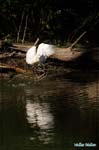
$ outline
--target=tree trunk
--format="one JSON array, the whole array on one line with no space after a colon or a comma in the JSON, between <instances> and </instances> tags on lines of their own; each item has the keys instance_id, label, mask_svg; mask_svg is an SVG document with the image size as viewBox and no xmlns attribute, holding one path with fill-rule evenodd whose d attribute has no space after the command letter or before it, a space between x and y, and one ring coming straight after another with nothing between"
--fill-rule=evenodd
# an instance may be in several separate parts
<instances>
[{"instance_id":1,"label":"tree trunk","mask_svg":"<svg viewBox=\"0 0 99 150\"><path fill-rule=\"evenodd\" d=\"M17 35L17 44L19 41L20 37L20 33L23 20L24 14L24 10L22 13L21 21L19 27L19 29Z\"/></svg>"},{"instance_id":2,"label":"tree trunk","mask_svg":"<svg viewBox=\"0 0 99 150\"><path fill-rule=\"evenodd\" d=\"M25 39L27 27L28 17L28 16L27 14L26 19L25 26L23 35L22 44L23 44Z\"/></svg>"}]
</instances>

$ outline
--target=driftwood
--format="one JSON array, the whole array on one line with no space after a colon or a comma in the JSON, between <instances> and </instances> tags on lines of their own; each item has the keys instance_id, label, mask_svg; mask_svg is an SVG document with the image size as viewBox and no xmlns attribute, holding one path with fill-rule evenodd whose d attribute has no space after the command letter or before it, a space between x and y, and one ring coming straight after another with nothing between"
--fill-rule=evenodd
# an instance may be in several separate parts
<instances>
[{"instance_id":1,"label":"driftwood","mask_svg":"<svg viewBox=\"0 0 99 150\"><path fill-rule=\"evenodd\" d=\"M82 48L84 47L80 48L73 48L76 42L78 42L79 39L78 39L72 44L71 45L71 46L67 48L62 48L56 47L55 50L55 54L49 57L52 58L57 59L63 61L71 61L78 58L84 54L85 53L89 52L90 57L98 62L99 62L99 47L95 48ZM20 52L24 54L24 58L25 56L25 54L29 48L33 47L31 46L25 46L19 45L15 45L14 49L13 47L11 47L12 49L13 50L17 52ZM86 32L83 33L83 34L84 35ZM39 40L35 41L38 42L38 41Z\"/></svg>"},{"instance_id":2,"label":"driftwood","mask_svg":"<svg viewBox=\"0 0 99 150\"><path fill-rule=\"evenodd\" d=\"M0 54L0 60L3 59L11 57L16 53L14 52L10 53L4 53Z\"/></svg>"},{"instance_id":3,"label":"driftwood","mask_svg":"<svg viewBox=\"0 0 99 150\"><path fill-rule=\"evenodd\" d=\"M85 51L81 49L74 48L72 52L70 48L56 48L55 50L55 54L49 57L56 59L64 61L71 61L81 56Z\"/></svg>"},{"instance_id":4,"label":"driftwood","mask_svg":"<svg viewBox=\"0 0 99 150\"><path fill-rule=\"evenodd\" d=\"M71 47L65 48L60 48L56 47L55 50L55 54L49 57L52 58L64 61L70 61L75 59L82 55L82 54L86 52L87 51L82 48L72 48L72 49L71 51ZM33 46L28 46L24 47L26 46L23 47L19 45L18 47L18 44L16 48L14 48L15 51L19 51L25 53L26 53L28 49L32 47Z\"/></svg>"},{"instance_id":5,"label":"driftwood","mask_svg":"<svg viewBox=\"0 0 99 150\"><path fill-rule=\"evenodd\" d=\"M71 44L71 46L67 48L63 48L55 47L55 54L49 57L52 58L57 59L63 61L71 61L78 58L84 54L85 53L89 52L89 55L91 52L91 56L93 59L93 56L95 60L99 61L98 58L99 60L99 48L82 48L84 47L80 48L73 48L74 44L73 47ZM13 49L13 46L12 48L13 50L17 52L21 52L24 53L24 57L25 56L25 52L26 53L28 49L32 47L32 45L30 46L14 45L17 46Z\"/></svg>"},{"instance_id":6,"label":"driftwood","mask_svg":"<svg viewBox=\"0 0 99 150\"><path fill-rule=\"evenodd\" d=\"M8 71L12 71L18 73L26 73L26 70L22 69L18 67L13 66L13 67L9 65L4 64L0 64L0 71L1 69L3 73L3 70Z\"/></svg>"},{"instance_id":7,"label":"driftwood","mask_svg":"<svg viewBox=\"0 0 99 150\"><path fill-rule=\"evenodd\" d=\"M71 45L70 47L66 48L56 48L55 53L52 57L53 58L54 58L65 61L70 61L75 59L82 55L85 51L81 49L76 50L78 49L77 48L73 48L77 43L86 33L86 31L84 31Z\"/></svg>"},{"instance_id":8,"label":"driftwood","mask_svg":"<svg viewBox=\"0 0 99 150\"><path fill-rule=\"evenodd\" d=\"M2 52L0 55L0 60L2 60L8 58L24 58L25 56L25 54L26 52L22 50L20 50L16 48L17 49L12 49L15 51L9 52Z\"/></svg>"},{"instance_id":9,"label":"driftwood","mask_svg":"<svg viewBox=\"0 0 99 150\"><path fill-rule=\"evenodd\" d=\"M49 57L51 58L58 59L64 61L70 61L75 59L82 55L84 52L83 50L78 51L76 48L76 50L73 48L77 43L86 33L86 31L84 31L71 45L70 47L66 48L55 48L55 54ZM39 42L39 38L38 37L34 44L36 46L38 43ZM26 49L22 50L23 51Z\"/></svg>"},{"instance_id":10,"label":"driftwood","mask_svg":"<svg viewBox=\"0 0 99 150\"><path fill-rule=\"evenodd\" d=\"M17 52L26 53L26 52L28 48L27 46L27 48L23 46L24 47L20 46L14 45L16 46L10 47L9 46L10 49Z\"/></svg>"},{"instance_id":11,"label":"driftwood","mask_svg":"<svg viewBox=\"0 0 99 150\"><path fill-rule=\"evenodd\" d=\"M97 62L99 62L99 47L95 47L97 48L74 48L73 47L72 52L70 48L56 48L55 53L52 57L51 55L51 58L60 59L58 60L67 61L71 61L78 58L84 54L90 55L88 56Z\"/></svg>"}]
</instances>

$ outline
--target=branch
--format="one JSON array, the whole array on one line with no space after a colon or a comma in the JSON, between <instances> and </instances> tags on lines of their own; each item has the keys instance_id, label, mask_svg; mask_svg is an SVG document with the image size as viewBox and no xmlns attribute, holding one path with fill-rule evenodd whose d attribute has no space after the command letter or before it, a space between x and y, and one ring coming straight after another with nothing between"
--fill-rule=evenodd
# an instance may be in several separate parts
<instances>
[{"instance_id":1,"label":"branch","mask_svg":"<svg viewBox=\"0 0 99 150\"><path fill-rule=\"evenodd\" d=\"M22 69L18 67L14 67L4 64L0 64L0 69L4 70L8 71L6 70L15 72L20 73L26 73L26 70Z\"/></svg>"},{"instance_id":2,"label":"branch","mask_svg":"<svg viewBox=\"0 0 99 150\"><path fill-rule=\"evenodd\" d=\"M10 49L18 52L26 53L26 48L30 48L31 47L26 47L18 46L16 47L9 47Z\"/></svg>"},{"instance_id":3,"label":"branch","mask_svg":"<svg viewBox=\"0 0 99 150\"><path fill-rule=\"evenodd\" d=\"M17 44L19 41L20 33L22 25L24 15L24 11L22 12L21 21L19 27L19 29L17 35Z\"/></svg>"},{"instance_id":4,"label":"branch","mask_svg":"<svg viewBox=\"0 0 99 150\"><path fill-rule=\"evenodd\" d=\"M27 14L26 18L24 31L23 35L22 44L23 44L25 39L27 27L28 20L28 16Z\"/></svg>"},{"instance_id":5,"label":"branch","mask_svg":"<svg viewBox=\"0 0 99 150\"><path fill-rule=\"evenodd\" d=\"M87 32L88 31L84 31L76 40L77 41L75 41L71 44L70 49L72 49L77 43Z\"/></svg>"},{"instance_id":6,"label":"branch","mask_svg":"<svg viewBox=\"0 0 99 150\"><path fill-rule=\"evenodd\" d=\"M12 52L12 53L9 54L9 53L0 54L0 59L3 59L8 58L13 56L16 52Z\"/></svg>"}]
</instances>

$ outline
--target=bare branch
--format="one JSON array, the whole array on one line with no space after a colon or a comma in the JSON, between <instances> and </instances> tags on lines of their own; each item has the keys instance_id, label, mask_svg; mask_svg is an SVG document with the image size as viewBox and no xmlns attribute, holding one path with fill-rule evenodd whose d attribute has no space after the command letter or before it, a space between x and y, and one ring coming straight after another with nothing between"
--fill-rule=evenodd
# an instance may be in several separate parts
<instances>
[{"instance_id":1,"label":"bare branch","mask_svg":"<svg viewBox=\"0 0 99 150\"><path fill-rule=\"evenodd\" d=\"M17 35L17 44L19 42L20 34L22 24L24 15L24 10L22 13L21 21L19 27L19 29Z\"/></svg>"},{"instance_id":2,"label":"bare branch","mask_svg":"<svg viewBox=\"0 0 99 150\"><path fill-rule=\"evenodd\" d=\"M72 49L77 43L87 32L88 31L84 31L76 40L77 41L75 41L71 44L70 49Z\"/></svg>"},{"instance_id":3,"label":"bare branch","mask_svg":"<svg viewBox=\"0 0 99 150\"><path fill-rule=\"evenodd\" d=\"M28 16L27 14L26 19L25 26L23 35L22 44L23 44L25 39L27 27L28 17Z\"/></svg>"},{"instance_id":4,"label":"bare branch","mask_svg":"<svg viewBox=\"0 0 99 150\"><path fill-rule=\"evenodd\" d=\"M18 73L26 73L26 70L22 69L18 67L13 67L9 65L4 64L0 64L0 69L9 70L10 71L14 71Z\"/></svg>"}]
</instances>

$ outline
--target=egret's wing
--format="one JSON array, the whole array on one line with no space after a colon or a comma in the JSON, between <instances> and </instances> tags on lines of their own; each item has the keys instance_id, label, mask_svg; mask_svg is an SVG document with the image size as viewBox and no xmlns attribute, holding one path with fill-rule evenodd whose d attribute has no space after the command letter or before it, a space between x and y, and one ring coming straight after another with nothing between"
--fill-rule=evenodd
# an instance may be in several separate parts
<instances>
[{"instance_id":1,"label":"egret's wing","mask_svg":"<svg viewBox=\"0 0 99 150\"><path fill-rule=\"evenodd\" d=\"M42 56L49 57L49 56L54 54L54 46L52 45L41 43L38 47L37 51L37 55L40 56Z\"/></svg>"},{"instance_id":2,"label":"egret's wing","mask_svg":"<svg viewBox=\"0 0 99 150\"><path fill-rule=\"evenodd\" d=\"M26 56L26 60L27 64L33 64L34 62L34 61L36 54L36 47L34 46L32 47L27 51Z\"/></svg>"}]
</instances>

